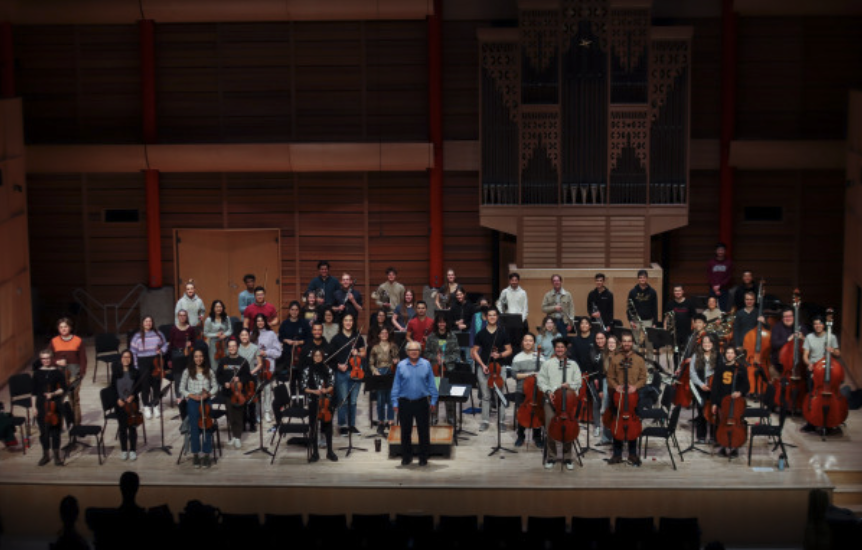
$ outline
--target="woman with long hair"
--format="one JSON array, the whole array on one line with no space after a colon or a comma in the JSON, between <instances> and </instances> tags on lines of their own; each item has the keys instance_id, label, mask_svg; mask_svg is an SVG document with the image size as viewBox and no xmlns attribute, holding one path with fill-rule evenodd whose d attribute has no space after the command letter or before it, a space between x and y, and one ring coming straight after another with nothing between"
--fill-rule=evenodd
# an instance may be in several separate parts
<instances>
[{"instance_id":1,"label":"woman with long hair","mask_svg":"<svg viewBox=\"0 0 862 550\"><path fill-rule=\"evenodd\" d=\"M142 318L140 330L133 336L129 347L135 359L136 367L144 378L141 389L144 405L144 415L146 419L152 418L155 412L156 418L161 414L158 405L161 393L161 381L163 377L153 375L155 361L160 361L163 375L165 366L164 355L168 349L169 343L163 334L155 328L153 317L148 315Z\"/></svg>"},{"instance_id":2,"label":"woman with long hair","mask_svg":"<svg viewBox=\"0 0 862 550\"><path fill-rule=\"evenodd\" d=\"M212 302L209 314L204 322L203 333L209 348L209 357L211 365L217 365L216 354L220 355L219 359L226 354L226 347L228 339L232 336L232 324L225 305L222 301L217 299Z\"/></svg>"},{"instance_id":3,"label":"woman with long hair","mask_svg":"<svg viewBox=\"0 0 862 550\"><path fill-rule=\"evenodd\" d=\"M339 406L338 413L338 421L340 434L346 436L349 430L356 435L361 435L356 425L356 404L359 393L360 383L352 379L348 362L352 355L364 359L366 355L366 343L355 326L355 318L350 314L345 314L341 321L341 331L330 341L330 358L335 354L334 362L337 366L335 370L336 405ZM340 406L346 402L346 406Z\"/></svg>"},{"instance_id":4,"label":"woman with long hair","mask_svg":"<svg viewBox=\"0 0 862 550\"><path fill-rule=\"evenodd\" d=\"M194 455L193 462L195 468L203 467L207 468L211 466L212 440L212 431L200 427L200 419L205 412L207 407L212 407L212 397L218 392L218 385L215 374L211 368L206 354L200 349L195 349L192 356L192 361L188 369L183 372L180 385L181 394L187 401L187 411L190 429L190 439L191 451Z\"/></svg>"},{"instance_id":5,"label":"woman with long hair","mask_svg":"<svg viewBox=\"0 0 862 550\"><path fill-rule=\"evenodd\" d=\"M254 327L251 334L251 339L258 347L258 355L262 358L261 381L263 387L262 392L262 405L266 422L271 423L273 419L272 414L272 383L263 383L266 378L274 378L276 360L282 356L282 346L276 333L272 331L266 316L262 314L257 314L254 319Z\"/></svg>"}]
</instances>

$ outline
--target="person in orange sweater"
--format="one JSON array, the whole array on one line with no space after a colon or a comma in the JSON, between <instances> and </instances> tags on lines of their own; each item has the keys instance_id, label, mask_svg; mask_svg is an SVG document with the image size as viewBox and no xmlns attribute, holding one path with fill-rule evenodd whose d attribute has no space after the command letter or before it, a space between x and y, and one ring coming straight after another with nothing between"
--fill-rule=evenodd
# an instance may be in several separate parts
<instances>
[{"instance_id":1,"label":"person in orange sweater","mask_svg":"<svg viewBox=\"0 0 862 550\"><path fill-rule=\"evenodd\" d=\"M87 357L84 343L81 338L73 334L73 324L70 318L64 317L57 321L57 329L58 335L51 340L50 348L54 354L56 365L65 371L66 381L70 389L69 397L74 413L75 423L79 424L81 420L80 396L81 382L86 373L87 367Z\"/></svg>"}]
</instances>

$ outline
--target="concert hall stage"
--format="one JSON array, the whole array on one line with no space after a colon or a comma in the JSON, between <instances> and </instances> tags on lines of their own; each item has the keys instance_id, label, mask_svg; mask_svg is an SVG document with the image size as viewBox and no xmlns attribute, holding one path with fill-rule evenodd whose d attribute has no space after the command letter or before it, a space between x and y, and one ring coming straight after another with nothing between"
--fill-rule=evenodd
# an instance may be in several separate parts
<instances>
[{"instance_id":1,"label":"concert hall stage","mask_svg":"<svg viewBox=\"0 0 862 550\"><path fill-rule=\"evenodd\" d=\"M190 460L176 465L181 440L174 409L166 409L166 441L173 446L173 455L147 450L159 444L159 420L147 420L148 446L139 438L139 459L135 462L121 462L112 422L107 430L108 461L99 467L94 449L76 450L63 467L35 465L41 454L37 439L25 457L19 452L0 451L0 513L7 535L54 535L60 527L57 511L60 499L70 493L78 498L81 508L119 504L118 478L125 469L139 472L142 484L138 502L147 507L167 503L176 515L189 499L198 499L231 513L325 513L559 516L699 517L704 541L719 539L735 545L801 545L806 516L808 491L815 488L834 490L827 471L842 471L852 490L862 466L859 447L861 412L852 411L844 435L823 442L817 437L800 433L801 419L788 419L784 440L800 447L789 451L790 468L777 470L777 456L763 439L755 442L752 467L747 467L744 447L733 461L696 452L687 454L674 471L661 439L650 441L649 455L640 469L626 465L608 466L607 455L590 452L573 472L543 469L539 451L532 447L487 456L496 441L495 429L462 440L449 459L432 458L428 467L401 467L399 459L389 459L386 441L378 454L370 437L354 438L354 443L368 452L338 453L340 462L307 464L304 448L283 445L273 466L265 453L243 454L257 445L258 434L245 434L243 450L225 449L223 458L210 469L194 470ZM89 379L85 387L85 423L101 423L102 413L93 406L105 380L102 374L95 387ZM684 411L677 434L684 449L690 442L688 411ZM362 431L369 436L366 395L359 404ZM510 425L502 435L503 445L514 449L515 434ZM478 433L478 419L465 414L465 429ZM335 436L335 447L346 445L348 439Z\"/></svg>"}]
</instances>

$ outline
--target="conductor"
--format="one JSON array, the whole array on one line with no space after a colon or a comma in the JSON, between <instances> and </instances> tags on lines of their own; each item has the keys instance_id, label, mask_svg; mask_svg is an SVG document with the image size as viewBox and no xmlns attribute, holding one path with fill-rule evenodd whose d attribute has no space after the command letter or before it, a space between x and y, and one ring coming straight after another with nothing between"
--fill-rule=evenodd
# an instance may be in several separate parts
<instances>
[{"instance_id":1,"label":"conductor","mask_svg":"<svg viewBox=\"0 0 862 550\"><path fill-rule=\"evenodd\" d=\"M438 393L431 365L428 361L420 357L421 346L418 342L412 341L406 345L407 358L397 364L391 395L394 412L398 415L401 428L402 460L401 464L405 466L411 464L413 457L412 440L413 420L416 419L419 443L419 466L427 466L430 444L430 413L436 412Z\"/></svg>"}]
</instances>

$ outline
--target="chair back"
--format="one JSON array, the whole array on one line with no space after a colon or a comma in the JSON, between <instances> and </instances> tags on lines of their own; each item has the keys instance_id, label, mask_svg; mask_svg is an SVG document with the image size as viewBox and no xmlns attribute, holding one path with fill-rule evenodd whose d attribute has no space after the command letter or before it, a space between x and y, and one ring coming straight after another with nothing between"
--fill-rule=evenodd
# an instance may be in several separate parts
<instances>
[{"instance_id":1,"label":"chair back","mask_svg":"<svg viewBox=\"0 0 862 550\"><path fill-rule=\"evenodd\" d=\"M109 352L119 352L120 342L119 338L115 334L109 333L95 335L95 349L96 355Z\"/></svg>"},{"instance_id":2,"label":"chair back","mask_svg":"<svg viewBox=\"0 0 862 550\"><path fill-rule=\"evenodd\" d=\"M667 384L664 389L662 395L660 402L662 407L669 412L673 403L674 395L675 397L676 388L674 384Z\"/></svg>"},{"instance_id":3,"label":"chair back","mask_svg":"<svg viewBox=\"0 0 862 550\"><path fill-rule=\"evenodd\" d=\"M99 393L102 410L104 415L106 415L115 408L115 403L112 398L114 394L114 391L112 387L107 387L101 389Z\"/></svg>"},{"instance_id":4,"label":"chair back","mask_svg":"<svg viewBox=\"0 0 862 550\"><path fill-rule=\"evenodd\" d=\"M70 401L65 401L62 406L62 414L66 424L67 430L71 430L75 426L75 422L74 413Z\"/></svg>"},{"instance_id":5,"label":"chair back","mask_svg":"<svg viewBox=\"0 0 862 550\"><path fill-rule=\"evenodd\" d=\"M26 373L20 373L10 377L9 382L10 400L14 400L18 397L31 394L32 390L32 378L30 374Z\"/></svg>"},{"instance_id":6,"label":"chair back","mask_svg":"<svg viewBox=\"0 0 862 550\"><path fill-rule=\"evenodd\" d=\"M774 384L769 383L767 386L762 402L763 407L768 411L773 410L776 404L776 393Z\"/></svg>"},{"instance_id":7,"label":"chair back","mask_svg":"<svg viewBox=\"0 0 862 550\"><path fill-rule=\"evenodd\" d=\"M668 423L667 429L669 434L671 434L675 432L679 419L681 411L682 405L678 405L673 408Z\"/></svg>"}]
</instances>

